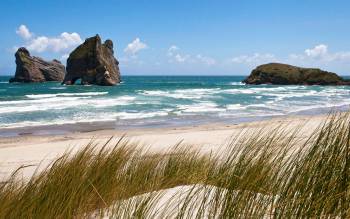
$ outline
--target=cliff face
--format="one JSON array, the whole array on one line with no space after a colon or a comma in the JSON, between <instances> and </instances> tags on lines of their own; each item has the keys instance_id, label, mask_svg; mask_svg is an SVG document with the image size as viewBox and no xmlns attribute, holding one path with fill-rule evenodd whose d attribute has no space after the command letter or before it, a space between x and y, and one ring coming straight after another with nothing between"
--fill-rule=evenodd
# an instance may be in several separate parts
<instances>
[{"instance_id":1,"label":"cliff face","mask_svg":"<svg viewBox=\"0 0 350 219\"><path fill-rule=\"evenodd\" d=\"M350 85L350 82L345 80L336 74L331 72L324 71L319 69L311 68L303 68L289 65L285 64L275 63L271 63L269 64L261 65L254 69L251 73L243 82L247 84L267 84L290 85Z\"/></svg>"},{"instance_id":2,"label":"cliff face","mask_svg":"<svg viewBox=\"0 0 350 219\"><path fill-rule=\"evenodd\" d=\"M65 67L57 60L50 61L46 61L38 57L32 57L29 52L26 48L22 47L23 48L19 48L15 54L16 60L16 69L15 76L9 80L12 82L27 82L25 83L34 82L57 81L62 81L65 75Z\"/></svg>"},{"instance_id":3,"label":"cliff face","mask_svg":"<svg viewBox=\"0 0 350 219\"><path fill-rule=\"evenodd\" d=\"M86 39L84 43L77 47L69 56L66 69L67 73L64 79L63 84L69 85L74 84L76 80L81 79L81 84L94 84L98 85L111 86L116 84L120 82L120 71L118 66L119 62L114 58L113 43L111 40L106 40L102 45L100 36L96 34L96 36Z\"/></svg>"}]
</instances>

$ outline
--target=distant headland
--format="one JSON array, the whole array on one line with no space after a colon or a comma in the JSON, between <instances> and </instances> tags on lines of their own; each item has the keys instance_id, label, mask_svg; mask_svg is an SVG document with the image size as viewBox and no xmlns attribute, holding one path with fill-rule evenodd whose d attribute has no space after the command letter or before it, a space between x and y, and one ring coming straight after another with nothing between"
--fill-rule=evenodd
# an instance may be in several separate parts
<instances>
[{"instance_id":1,"label":"distant headland","mask_svg":"<svg viewBox=\"0 0 350 219\"><path fill-rule=\"evenodd\" d=\"M288 85L350 85L350 81L346 80L339 76L335 73L324 71L320 69L314 68L304 68L290 65L286 64L276 63L271 63L257 66L251 73L243 82L247 84L252 84L256 85L265 84Z\"/></svg>"}]
</instances>

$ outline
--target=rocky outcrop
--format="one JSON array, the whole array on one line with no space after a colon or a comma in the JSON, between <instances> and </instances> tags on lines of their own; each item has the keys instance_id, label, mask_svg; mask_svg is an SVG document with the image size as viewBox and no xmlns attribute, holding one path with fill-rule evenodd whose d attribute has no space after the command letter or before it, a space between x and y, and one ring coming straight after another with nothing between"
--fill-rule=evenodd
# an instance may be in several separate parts
<instances>
[{"instance_id":1,"label":"rocky outcrop","mask_svg":"<svg viewBox=\"0 0 350 219\"><path fill-rule=\"evenodd\" d=\"M35 82L56 81L62 81L65 75L65 67L57 60L50 61L46 61L38 57L31 56L29 52L26 48L22 47L23 48L19 48L15 54L16 60L16 68L15 77L11 78L9 82Z\"/></svg>"},{"instance_id":2,"label":"rocky outcrop","mask_svg":"<svg viewBox=\"0 0 350 219\"><path fill-rule=\"evenodd\" d=\"M70 85L75 83L79 79L81 79L81 84L91 84L109 86L114 85L120 82L120 72L118 67L119 63L114 57L113 44L112 40L106 40L102 45L100 36L96 34L96 36L86 39L84 43L77 47L69 56L66 69L67 73L64 79L63 84Z\"/></svg>"},{"instance_id":3,"label":"rocky outcrop","mask_svg":"<svg viewBox=\"0 0 350 219\"><path fill-rule=\"evenodd\" d=\"M350 81L344 79L334 73L325 71L319 69L313 68L303 68L285 64L277 63L272 63L268 64L261 65L254 69L251 73L243 82L247 84L253 84L257 85L262 84L290 85L350 85Z\"/></svg>"}]
</instances>

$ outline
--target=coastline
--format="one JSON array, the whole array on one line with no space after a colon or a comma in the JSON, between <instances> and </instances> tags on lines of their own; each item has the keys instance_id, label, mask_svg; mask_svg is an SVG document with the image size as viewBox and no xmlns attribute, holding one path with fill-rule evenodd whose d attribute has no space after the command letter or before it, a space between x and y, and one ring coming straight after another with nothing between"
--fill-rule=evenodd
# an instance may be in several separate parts
<instances>
[{"instance_id":1,"label":"coastline","mask_svg":"<svg viewBox=\"0 0 350 219\"><path fill-rule=\"evenodd\" d=\"M135 143L152 152L162 153L179 143L200 151L204 153L214 152L217 153L223 150L234 136L244 133L244 137L249 137L249 135L255 133L260 130L270 130L281 126L286 127L291 130L299 129L298 138L304 139L315 130L327 117L327 115L299 116L287 116L258 121L237 124L215 123L177 127L145 128L138 128L125 130L107 129L83 132L76 132L52 135L30 135L32 134L10 137L0 138L0 179L4 179L15 170L22 165L32 165L21 170L21 176L25 178L31 176L38 167L39 171L49 165L52 160L69 151L73 153L81 149L93 140L93 143L101 146L112 137L114 137L110 144L116 143L122 136L131 143Z\"/></svg>"},{"instance_id":2,"label":"coastline","mask_svg":"<svg viewBox=\"0 0 350 219\"><path fill-rule=\"evenodd\" d=\"M86 132L105 129L128 130L148 128L159 128L178 127L216 123L235 124L269 119L282 116L327 114L330 110L347 111L350 105L349 98L349 88L342 86L289 86L267 85L245 85L240 82L244 79L240 76L211 77L177 76L160 77L136 76L125 76L122 84L113 87L95 86L62 86L58 83L51 82L36 84L0 84L1 95L0 100L0 137L12 137L24 135L59 135L77 132Z\"/></svg>"},{"instance_id":3,"label":"coastline","mask_svg":"<svg viewBox=\"0 0 350 219\"><path fill-rule=\"evenodd\" d=\"M245 123L251 123L263 121L275 120L294 117L301 117L318 116L322 117L332 112L346 112L350 109L350 105L346 104L340 106L309 109L292 113L285 115L248 116L237 118L228 118L222 117L188 116L188 118L169 117L167 120L163 118L159 120L150 118L127 120L91 121L93 122L77 122L58 124L52 124L34 125L14 127L0 127L0 138L10 138L24 136L53 136L66 135L80 133L89 133L97 131L109 130L113 130L117 132L133 132L134 130L179 129L186 127L210 126L212 124L220 124L223 126L237 125Z\"/></svg>"}]
</instances>

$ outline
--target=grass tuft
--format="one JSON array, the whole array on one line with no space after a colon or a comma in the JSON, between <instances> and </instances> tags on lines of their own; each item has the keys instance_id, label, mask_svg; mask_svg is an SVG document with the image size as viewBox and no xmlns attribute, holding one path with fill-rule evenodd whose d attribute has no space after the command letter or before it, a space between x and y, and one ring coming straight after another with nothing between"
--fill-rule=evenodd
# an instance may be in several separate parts
<instances>
[{"instance_id":1,"label":"grass tuft","mask_svg":"<svg viewBox=\"0 0 350 219\"><path fill-rule=\"evenodd\" d=\"M153 153L145 151L123 138L113 145L111 139L101 146L91 142L83 149L76 153L68 152L54 161L44 170L36 173L27 181L20 180L17 175L25 166L20 167L5 181L0 184L0 218L76 218L103 217L107 216L115 218L284 218L350 218L350 212L350 125L349 114L332 114L318 129L305 140L297 139L299 128L294 131L282 126L271 130L261 130L249 135L243 132L228 141L225 153L215 153L205 154L179 144L164 153Z\"/></svg>"}]
</instances>

